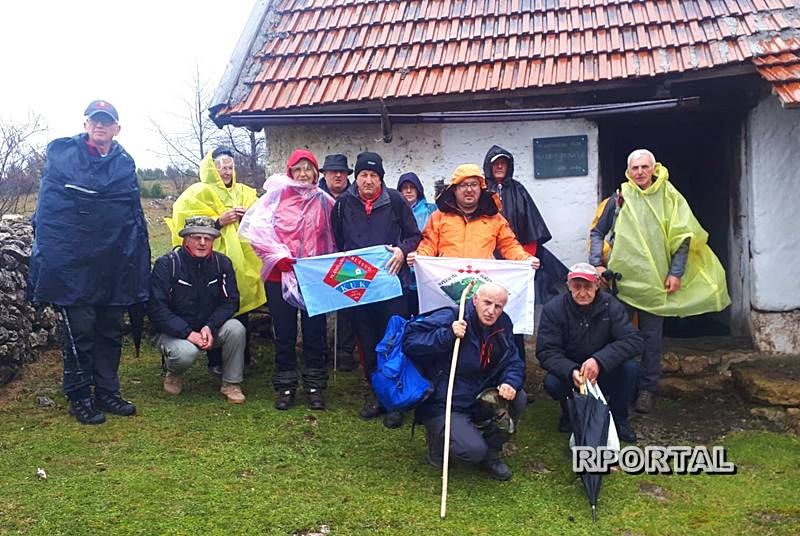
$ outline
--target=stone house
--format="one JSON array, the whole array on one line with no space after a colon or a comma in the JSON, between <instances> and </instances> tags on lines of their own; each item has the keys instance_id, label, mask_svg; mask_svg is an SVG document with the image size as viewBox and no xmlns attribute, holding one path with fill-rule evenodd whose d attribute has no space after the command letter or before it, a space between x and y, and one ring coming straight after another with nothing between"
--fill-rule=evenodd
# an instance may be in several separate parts
<instances>
[{"instance_id":1,"label":"stone house","mask_svg":"<svg viewBox=\"0 0 800 536\"><path fill-rule=\"evenodd\" d=\"M671 180L687 199L711 237L709 242L726 268L733 305L721 314L668 321L666 332L673 335L749 335L759 350L800 353L800 234L797 219L800 202L800 9L788 0L258 0L209 108L216 124L242 126L265 133L269 173L282 172L289 152L296 147L309 147L321 159L326 153L345 152L352 161L358 152L369 149L383 155L390 187L402 172L415 170L430 193L435 179L446 178L459 162L481 163L488 148L497 143L515 154L516 176L532 194L554 236L549 248L567 264L585 259L588 229L597 204L624 180L625 157L633 148L649 147L670 171Z\"/></svg>"}]
</instances>

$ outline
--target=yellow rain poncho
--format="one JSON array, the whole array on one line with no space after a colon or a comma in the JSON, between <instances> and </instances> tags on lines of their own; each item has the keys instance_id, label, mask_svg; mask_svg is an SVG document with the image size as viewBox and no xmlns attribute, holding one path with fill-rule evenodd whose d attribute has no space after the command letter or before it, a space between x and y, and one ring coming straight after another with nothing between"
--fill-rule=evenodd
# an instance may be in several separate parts
<instances>
[{"instance_id":1,"label":"yellow rain poncho","mask_svg":"<svg viewBox=\"0 0 800 536\"><path fill-rule=\"evenodd\" d=\"M251 187L237 183L234 170L231 188L226 188L216 168L209 152L200 164L200 182L192 185L181 194L173 205L173 218L164 218L172 234L173 247L182 243L182 239L178 235L178 231L183 228L186 218L197 215L205 215L217 219L225 211L235 207L249 208L257 199L256 191ZM260 275L262 262L245 239L239 237L238 232L239 222L222 226L220 237L214 242L214 249L230 257L236 274L237 286L240 296L240 307L236 315L242 314L254 309L265 303L266 299L264 285Z\"/></svg>"},{"instance_id":2,"label":"yellow rain poncho","mask_svg":"<svg viewBox=\"0 0 800 536\"><path fill-rule=\"evenodd\" d=\"M609 268L622 274L622 279L618 282L619 298L634 307L661 316L689 316L722 310L730 303L724 269L707 243L708 235L694 216L686 200L670 183L668 169L657 162L654 168L655 181L648 189L642 191L628 176L628 182L622 185L621 190L624 201L615 224L615 238L609 261ZM669 295L663 287L669 271L672 256L686 238L690 238L690 250L680 290Z\"/></svg>"}]
</instances>

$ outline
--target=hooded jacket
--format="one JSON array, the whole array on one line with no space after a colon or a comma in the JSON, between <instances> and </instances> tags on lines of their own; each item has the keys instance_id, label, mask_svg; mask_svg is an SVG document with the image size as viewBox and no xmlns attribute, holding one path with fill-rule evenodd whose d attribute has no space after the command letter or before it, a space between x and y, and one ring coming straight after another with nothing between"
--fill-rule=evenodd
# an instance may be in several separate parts
<instances>
[{"instance_id":1,"label":"hooded jacket","mask_svg":"<svg viewBox=\"0 0 800 536\"><path fill-rule=\"evenodd\" d=\"M543 303L556 294L555 287L565 280L568 272L567 268L559 259L542 245L551 240L552 236L535 203L525 187L513 177L515 168L513 155L501 146L493 145L486 154L483 165L488 189L498 194L502 203L502 214L508 221L517 238L529 253L537 255L541 262L541 269L536 272L536 284L537 302ZM508 171L505 179L499 183L494 180L492 170L492 159L499 155L504 155L508 160Z\"/></svg>"},{"instance_id":2,"label":"hooded jacket","mask_svg":"<svg viewBox=\"0 0 800 536\"><path fill-rule=\"evenodd\" d=\"M518 391L523 387L524 366L514 342L511 319L504 312L493 326L486 328L479 322L472 300L466 305L464 318L468 326L460 347L453 390L452 411L469 414L476 402L476 397L483 389L506 383ZM443 415L445 410L453 346L455 339L451 324L458 318L458 309L448 307L433 312L425 317L409 322L406 326L403 338L403 351L420 367L421 373L432 381L435 392L416 409L416 419L420 422Z\"/></svg>"},{"instance_id":3,"label":"hooded jacket","mask_svg":"<svg viewBox=\"0 0 800 536\"><path fill-rule=\"evenodd\" d=\"M173 205L173 217L164 219L172 233L172 247L180 245L183 239L177 234L184 226L187 217L203 215L218 219L225 211L238 206L250 208L257 199L256 191L251 187L237 182L234 170L231 187L226 187L216 168L210 151L201 162L199 171L200 181L188 187L178 198ZM245 313L260 306L266 302L266 296L260 274L262 263L247 241L238 235L239 221L219 228L221 235L214 243L214 250L222 253L228 257L235 267L240 298L238 314Z\"/></svg>"},{"instance_id":4,"label":"hooded jacket","mask_svg":"<svg viewBox=\"0 0 800 536\"><path fill-rule=\"evenodd\" d=\"M423 238L416 250L419 255L464 258L493 259L495 251L500 252L502 258L509 260L524 260L530 257L517 240L507 221L500 213L500 202L497 195L487 190L484 178L479 175L467 175L455 174L451 183L436 199L438 210L432 214L423 231ZM471 176L479 179L481 191L476 210L467 216L458 208L455 197L455 190L458 184ZM478 166L472 166L478 174Z\"/></svg>"},{"instance_id":5,"label":"hooded jacket","mask_svg":"<svg viewBox=\"0 0 800 536\"><path fill-rule=\"evenodd\" d=\"M72 137L56 139L48 145L46 163L41 182L37 207L32 220L35 238L33 242L27 290L29 299L34 302L62 305L124 306L146 302L149 294L150 253L146 223L141 205L135 163L119 143L113 142L107 155L102 157L89 151L87 133Z\"/></svg>"},{"instance_id":6,"label":"hooded jacket","mask_svg":"<svg viewBox=\"0 0 800 536\"><path fill-rule=\"evenodd\" d=\"M397 190L401 191L404 184L408 183L415 187L417 194L417 201L411 207L413 213L419 229L422 230L425 226L431 214L437 209L436 205L426 201L424 188L418 176L412 172L408 172L401 175L398 181Z\"/></svg>"},{"instance_id":7,"label":"hooded jacket","mask_svg":"<svg viewBox=\"0 0 800 536\"><path fill-rule=\"evenodd\" d=\"M406 256L417 248L420 240L420 233L411 210L399 192L386 186L385 182L381 179L381 192L372 203L371 212L367 214L364 201L359 197L356 181L336 199L331 215L333 233L338 251L345 251L378 245L387 245L399 247ZM411 283L409 267L404 263L398 275L404 288L408 288Z\"/></svg>"},{"instance_id":8,"label":"hooded jacket","mask_svg":"<svg viewBox=\"0 0 800 536\"><path fill-rule=\"evenodd\" d=\"M585 310L575 303L570 294L565 294L551 300L544 306L537 336L536 355L542 367L562 380L570 380L573 370L578 369L584 361L593 356L599 363L601 372L609 373L626 360L635 358L643 350L643 341L637 330L633 326L622 303L605 291L598 291L594 302Z\"/></svg>"}]
</instances>

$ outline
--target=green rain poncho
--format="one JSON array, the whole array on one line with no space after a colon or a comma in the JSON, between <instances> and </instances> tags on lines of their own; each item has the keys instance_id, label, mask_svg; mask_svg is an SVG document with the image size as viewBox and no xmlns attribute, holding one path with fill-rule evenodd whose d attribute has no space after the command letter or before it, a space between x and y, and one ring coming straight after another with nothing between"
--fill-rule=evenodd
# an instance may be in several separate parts
<instances>
[{"instance_id":1,"label":"green rain poncho","mask_svg":"<svg viewBox=\"0 0 800 536\"><path fill-rule=\"evenodd\" d=\"M182 239L178 235L178 231L183 228L186 218L198 215L210 216L216 219L226 210L236 207L249 208L257 199L256 191L252 187L238 183L234 172L231 188L226 187L216 168L210 152L201 162L199 172L201 181L192 185L181 194L173 205L173 218L164 218L172 234L173 247L182 243ZM260 275L261 261L246 240L238 236L238 222L221 227L221 236L214 242L214 249L229 257L235 270L238 290L240 295L240 308L236 315L242 314L254 309L265 303L266 299L264 285Z\"/></svg>"},{"instance_id":2,"label":"green rain poncho","mask_svg":"<svg viewBox=\"0 0 800 536\"><path fill-rule=\"evenodd\" d=\"M614 227L615 235L614 244L609 261L609 268L623 275L618 285L620 299L629 305L656 315L684 317L723 310L730 302L726 284L725 271L707 243L708 234L697 221L684 197L671 185L667 168L658 163L654 167L654 183L643 191L629 178L622 186L621 191L624 201ZM669 295L664 288L672 256L686 238L690 238L690 250L680 290Z\"/></svg>"}]
</instances>

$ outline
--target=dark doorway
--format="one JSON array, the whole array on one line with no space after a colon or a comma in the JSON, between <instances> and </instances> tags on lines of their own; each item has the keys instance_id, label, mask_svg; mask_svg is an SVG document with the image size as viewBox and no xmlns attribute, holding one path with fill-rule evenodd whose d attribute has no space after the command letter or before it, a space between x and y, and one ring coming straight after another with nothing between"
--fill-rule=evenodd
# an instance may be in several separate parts
<instances>
[{"instance_id":1,"label":"dark doorway","mask_svg":"<svg viewBox=\"0 0 800 536\"><path fill-rule=\"evenodd\" d=\"M738 198L740 175L740 137L742 118L721 111L707 112L696 111L623 116L602 120L599 124L601 198L607 197L625 181L626 158L634 149L643 148L651 150L658 161L668 168L671 182L684 195L697 218L709 234L709 244L727 271L729 260L729 233L732 195ZM665 321L665 335L675 337L686 337L730 334L729 308L722 312L681 319L671 317Z\"/></svg>"}]
</instances>

